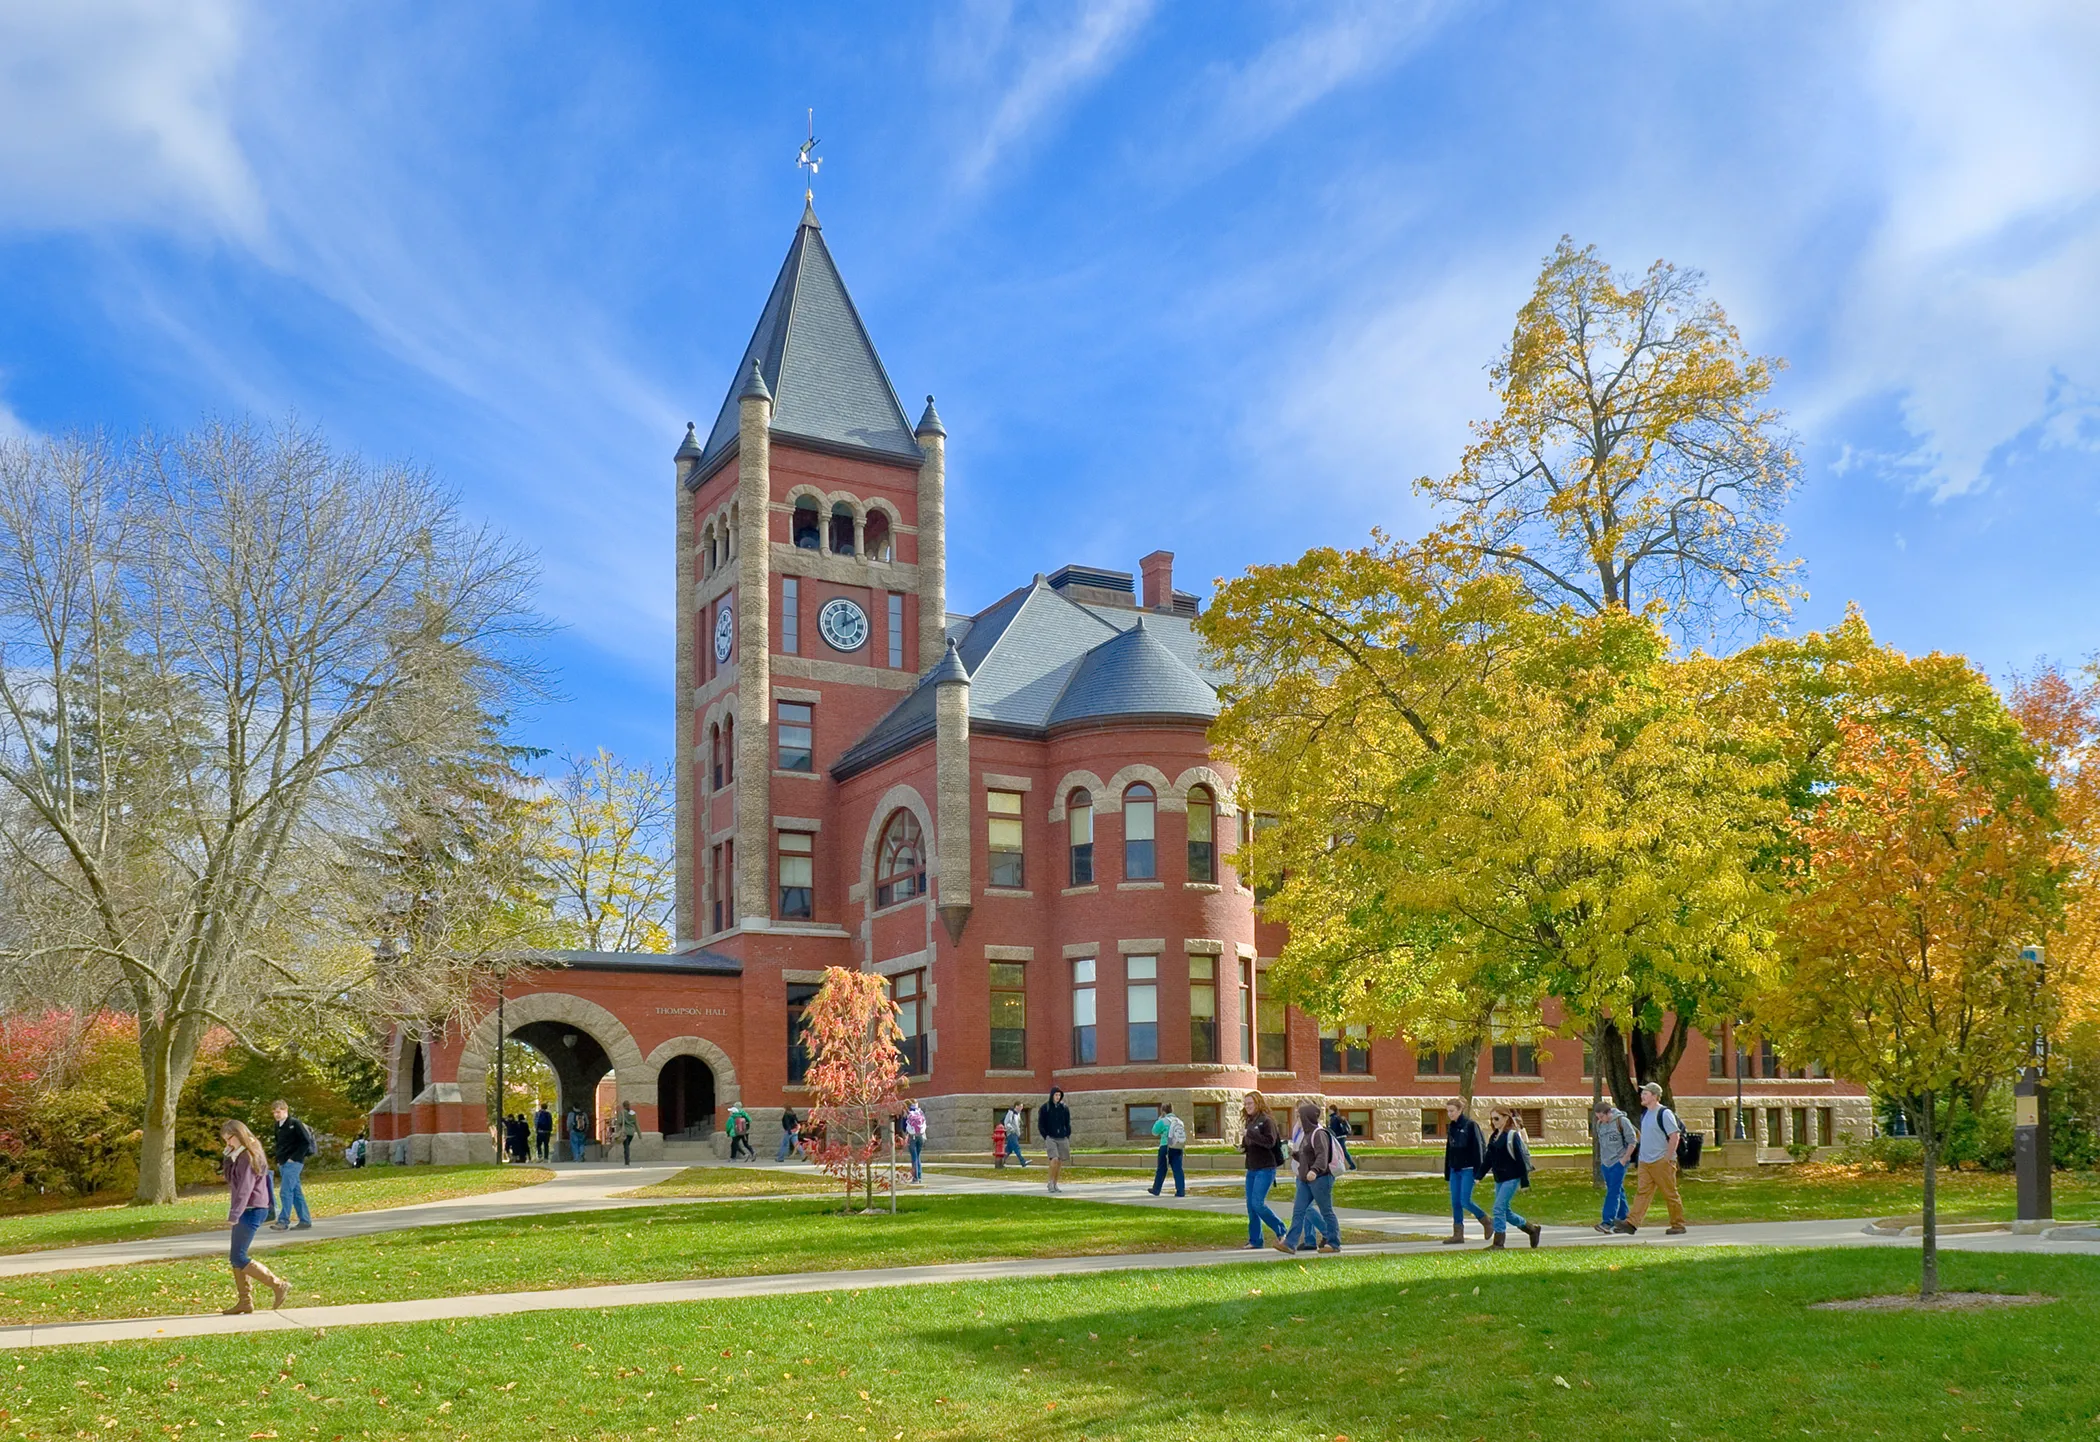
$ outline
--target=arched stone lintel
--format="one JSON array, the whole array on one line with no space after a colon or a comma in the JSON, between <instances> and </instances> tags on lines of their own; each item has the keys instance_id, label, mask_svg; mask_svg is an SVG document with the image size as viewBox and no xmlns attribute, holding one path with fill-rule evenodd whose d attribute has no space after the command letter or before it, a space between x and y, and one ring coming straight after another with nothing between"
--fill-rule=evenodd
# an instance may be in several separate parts
<instances>
[{"instance_id":1,"label":"arched stone lintel","mask_svg":"<svg viewBox=\"0 0 2100 1442\"><path fill-rule=\"evenodd\" d=\"M927 858L929 874L934 870L932 852L935 834L931 810L917 788L901 783L892 786L883 795L873 810L868 830L865 834L859 876L872 915L874 872L882 832L890 817L899 809L909 810L920 823L923 844L930 851Z\"/></svg>"},{"instance_id":2,"label":"arched stone lintel","mask_svg":"<svg viewBox=\"0 0 2100 1442\"><path fill-rule=\"evenodd\" d=\"M1212 791L1215 802L1223 812L1234 808L1233 788L1226 779L1211 767L1199 765L1184 771L1174 782L1171 789L1185 808L1189 791L1196 786L1206 786Z\"/></svg>"},{"instance_id":3,"label":"arched stone lintel","mask_svg":"<svg viewBox=\"0 0 2100 1442\"><path fill-rule=\"evenodd\" d=\"M659 1045L649 1054L644 1063L651 1085L659 1079L662 1068L678 1056L693 1056L707 1065L714 1075L716 1100L722 1107L740 1101L740 1088L733 1064L727 1053L717 1044L704 1038L689 1035L671 1039Z\"/></svg>"},{"instance_id":4,"label":"arched stone lintel","mask_svg":"<svg viewBox=\"0 0 2100 1442\"><path fill-rule=\"evenodd\" d=\"M1124 794L1128 787L1141 781L1152 786L1156 794L1159 809L1163 811L1185 810L1185 799L1175 792L1172 785L1164 773L1156 767L1141 762L1123 767L1110 778L1105 788L1114 798L1114 810L1120 811ZM1101 807L1097 798L1097 809L1108 809Z\"/></svg>"},{"instance_id":5,"label":"arched stone lintel","mask_svg":"<svg viewBox=\"0 0 2100 1442\"><path fill-rule=\"evenodd\" d=\"M1083 769L1068 772L1057 784L1053 792L1047 819L1053 823L1066 821L1068 800L1073 790L1083 787L1088 790L1095 809L1120 811L1120 795L1116 797L1112 806L1103 807L1107 785L1094 773Z\"/></svg>"},{"instance_id":6,"label":"arched stone lintel","mask_svg":"<svg viewBox=\"0 0 2100 1442\"><path fill-rule=\"evenodd\" d=\"M503 1010L504 1024L512 1031L539 1022L559 1022L589 1034L602 1046L611 1062L619 1100L654 1106L655 1073L647 1064L631 1034L612 1012L584 998L558 992L539 992L507 1001ZM480 1106L486 1104L486 1074L497 1043L497 1012L491 1008L471 1030L458 1060L457 1079L463 1105Z\"/></svg>"}]
</instances>

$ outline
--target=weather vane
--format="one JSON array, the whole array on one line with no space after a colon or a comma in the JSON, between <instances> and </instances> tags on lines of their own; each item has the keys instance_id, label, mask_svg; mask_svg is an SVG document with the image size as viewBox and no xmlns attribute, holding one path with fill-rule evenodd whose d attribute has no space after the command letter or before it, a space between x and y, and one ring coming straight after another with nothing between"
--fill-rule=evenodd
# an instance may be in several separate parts
<instances>
[{"instance_id":1,"label":"weather vane","mask_svg":"<svg viewBox=\"0 0 2100 1442\"><path fill-rule=\"evenodd\" d=\"M797 166L808 171L805 195L806 202L813 202L813 185L821 163L821 158L812 153L820 141L814 134L813 117L813 107L808 112L808 137L799 148Z\"/></svg>"}]
</instances>

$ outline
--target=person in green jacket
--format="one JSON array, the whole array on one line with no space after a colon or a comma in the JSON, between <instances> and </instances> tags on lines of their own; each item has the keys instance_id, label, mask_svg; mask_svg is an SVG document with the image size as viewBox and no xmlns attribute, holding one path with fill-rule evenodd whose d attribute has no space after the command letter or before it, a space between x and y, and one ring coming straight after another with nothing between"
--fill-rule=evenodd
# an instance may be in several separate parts
<instances>
[{"instance_id":1,"label":"person in green jacket","mask_svg":"<svg viewBox=\"0 0 2100 1442\"><path fill-rule=\"evenodd\" d=\"M622 1102L620 1110L615 1119L615 1131L622 1146L623 1165L631 1165L631 1148L640 1131L637 1115L630 1102Z\"/></svg>"},{"instance_id":2,"label":"person in green jacket","mask_svg":"<svg viewBox=\"0 0 2100 1442\"><path fill-rule=\"evenodd\" d=\"M727 1116L726 1130L730 1139L729 1158L735 1161L740 1150L745 1157L755 1161L755 1155L750 1143L751 1118L739 1102L731 1104Z\"/></svg>"}]
</instances>

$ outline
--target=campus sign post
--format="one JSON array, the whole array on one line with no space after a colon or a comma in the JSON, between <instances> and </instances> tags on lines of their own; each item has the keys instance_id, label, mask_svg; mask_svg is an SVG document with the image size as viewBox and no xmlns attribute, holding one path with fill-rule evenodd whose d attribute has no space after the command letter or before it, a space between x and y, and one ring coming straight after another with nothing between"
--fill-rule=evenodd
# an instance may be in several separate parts
<instances>
[{"instance_id":1,"label":"campus sign post","mask_svg":"<svg viewBox=\"0 0 2100 1442\"><path fill-rule=\"evenodd\" d=\"M2038 1232L2053 1223L2052 1154L2048 1129L2046 1072L2047 1042L2045 1029L2037 1022L2031 1039L2029 1064L2023 1069L2014 1089L2014 1155L2017 1191L2015 1232ZM2031 966L2037 991L2043 981L2044 955L2040 947L2023 948L2022 959Z\"/></svg>"}]
</instances>

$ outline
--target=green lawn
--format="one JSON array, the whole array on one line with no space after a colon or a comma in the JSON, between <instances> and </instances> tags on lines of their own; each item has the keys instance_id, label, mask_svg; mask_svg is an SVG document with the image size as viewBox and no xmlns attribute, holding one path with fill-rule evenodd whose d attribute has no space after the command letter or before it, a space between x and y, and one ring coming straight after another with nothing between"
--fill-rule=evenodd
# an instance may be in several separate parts
<instances>
[{"instance_id":1,"label":"green lawn","mask_svg":"<svg viewBox=\"0 0 2100 1442\"><path fill-rule=\"evenodd\" d=\"M723 1167L687 1168L663 1183L615 1194L630 1198L732 1197L822 1194L843 1196L843 1184L828 1177L812 1177L806 1174L753 1167Z\"/></svg>"},{"instance_id":2,"label":"green lawn","mask_svg":"<svg viewBox=\"0 0 2100 1442\"><path fill-rule=\"evenodd\" d=\"M2100 1392L2089 1343L2100 1323L2100 1263L2084 1258L1946 1256L1950 1285L2057 1295L2053 1305L1994 1312L1917 1314L1819 1313L1807 1303L1915 1286L1915 1252L1548 1251L1379 1258L737 1301L17 1353L0 1386L8 1438L310 1437L487 1439L556 1438L1077 1439L1176 1442L1422 1438L2040 1438L2093 1436Z\"/></svg>"},{"instance_id":3,"label":"green lawn","mask_svg":"<svg viewBox=\"0 0 2100 1442\"><path fill-rule=\"evenodd\" d=\"M1681 1191L1691 1224L1884 1217L1917 1213L1922 1204L1922 1171L1888 1172L1813 1164L1764 1168L1752 1175L1703 1170L1682 1174ZM1448 1190L1442 1177L1370 1177L1359 1174L1345 1177L1337 1189L1336 1203L1353 1207L1449 1216ZM1602 1197L1585 1170L1538 1171L1516 1205L1527 1218L1551 1223L1595 1223ZM1942 1220L2010 1220L2015 1212L2014 1180L2009 1174L1941 1172L1938 1179L1938 1199ZM2100 1174L2059 1172L2054 1179L2055 1215L2062 1220L2100 1218ZM1492 1187L1483 1183L1475 1197L1485 1211L1492 1205ZM1659 1198L1651 1205L1650 1220L1668 1221ZM1239 1187L1217 1189L1237 1195Z\"/></svg>"},{"instance_id":4,"label":"green lawn","mask_svg":"<svg viewBox=\"0 0 2100 1442\"><path fill-rule=\"evenodd\" d=\"M1245 1244L1244 1218L1003 1195L947 1197L916 1194L901 1199L896 1218L841 1215L838 1201L755 1201L496 1220L302 1244L262 1252L265 1263L294 1283L298 1304L328 1304L718 1276L866 1268L970 1260L1229 1247ZM0 1279L0 1324L213 1312L232 1298L224 1259L214 1257Z\"/></svg>"},{"instance_id":5,"label":"green lawn","mask_svg":"<svg viewBox=\"0 0 2100 1442\"><path fill-rule=\"evenodd\" d=\"M166 1207L142 1207L109 1202L0 1215L0 1253L16 1253L69 1246L130 1241L217 1228L225 1223L227 1200L224 1188L211 1188ZM477 1165L473 1166L346 1169L315 1174L304 1183L310 1207L317 1217L383 1209L505 1190L550 1180L555 1173L540 1167Z\"/></svg>"},{"instance_id":6,"label":"green lawn","mask_svg":"<svg viewBox=\"0 0 2100 1442\"><path fill-rule=\"evenodd\" d=\"M1009 1165L1004 1171L985 1164L946 1163L928 1164L928 1170L944 1175L974 1179L1007 1178L1021 1184L1041 1188L1047 1184L1047 1167L1039 1161L1024 1170ZM1153 1174L1152 1168L1114 1167L1071 1164L1063 1167L1060 1174L1062 1181L1076 1183L1142 1180L1148 1182ZM1171 1188L1171 1174L1167 1182Z\"/></svg>"}]
</instances>

